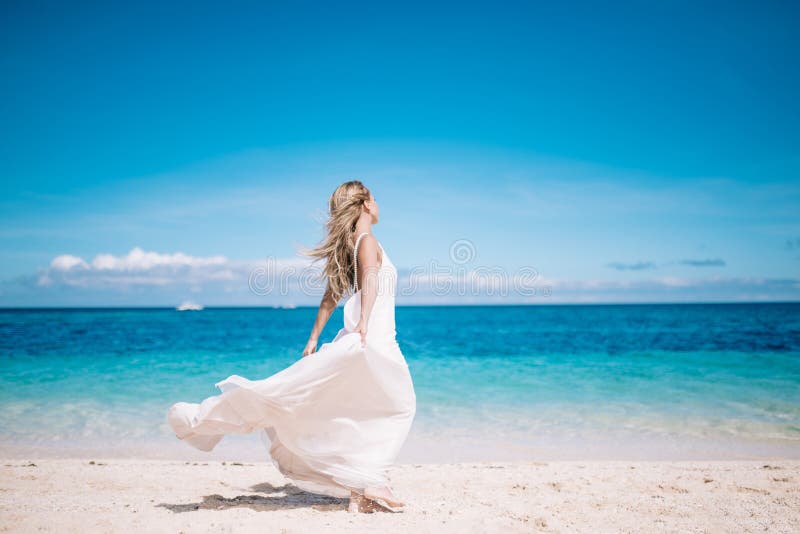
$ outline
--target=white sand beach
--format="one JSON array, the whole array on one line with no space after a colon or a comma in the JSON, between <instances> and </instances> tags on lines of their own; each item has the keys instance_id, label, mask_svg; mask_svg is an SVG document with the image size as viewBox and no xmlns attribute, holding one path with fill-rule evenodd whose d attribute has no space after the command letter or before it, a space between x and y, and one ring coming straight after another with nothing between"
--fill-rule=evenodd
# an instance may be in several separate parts
<instances>
[{"instance_id":1,"label":"white sand beach","mask_svg":"<svg viewBox=\"0 0 800 534\"><path fill-rule=\"evenodd\" d=\"M397 494L409 504L401 513L347 514L346 501L299 491L268 462L196 462L124 459L39 459L2 461L0 484L0 530L4 532L322 532L326 531L449 532L800 532L800 460L699 461L572 461L438 464L399 464L389 472Z\"/></svg>"}]
</instances>

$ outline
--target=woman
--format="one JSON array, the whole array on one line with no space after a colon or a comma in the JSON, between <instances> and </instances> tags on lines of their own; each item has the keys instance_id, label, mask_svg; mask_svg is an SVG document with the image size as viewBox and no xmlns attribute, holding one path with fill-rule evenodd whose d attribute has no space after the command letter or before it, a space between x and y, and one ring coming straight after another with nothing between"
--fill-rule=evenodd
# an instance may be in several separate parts
<instances>
[{"instance_id":1,"label":"woman","mask_svg":"<svg viewBox=\"0 0 800 534\"><path fill-rule=\"evenodd\" d=\"M272 460L281 473L293 480L300 489L341 497L350 496L348 511L372 512L380 503L396 508L404 505L391 491L386 475L406 438L416 412L416 397L408 367L395 338L394 306L397 271L370 230L379 221L379 206L368 189L358 180L341 184L330 198L326 240L306 254L325 261L326 290L302 358L289 367L265 379L252 381L234 374L216 385L223 393L198 403L178 402L169 409L168 420L177 437L203 451L211 451L225 434L260 430ZM344 306L344 326L332 341L317 348L318 338L335 307L345 293L352 293Z\"/></svg>"}]
</instances>

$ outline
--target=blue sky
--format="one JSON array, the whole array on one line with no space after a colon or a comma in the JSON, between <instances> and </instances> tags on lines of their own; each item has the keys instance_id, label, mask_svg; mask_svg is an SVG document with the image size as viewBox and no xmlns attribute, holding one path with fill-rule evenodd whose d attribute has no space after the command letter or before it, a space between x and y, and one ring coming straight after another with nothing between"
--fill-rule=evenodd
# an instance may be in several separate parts
<instances>
[{"instance_id":1,"label":"blue sky","mask_svg":"<svg viewBox=\"0 0 800 534\"><path fill-rule=\"evenodd\" d=\"M397 5L240 2L226 3L29 3L0 7L0 109L3 119L0 129L0 306L83 305L171 305L188 298L207 304L309 304L317 297L295 289L282 294L255 294L247 284L251 273L271 257L280 265L298 265L297 246L314 244L321 236L320 218L331 190L345 179L362 179L374 192L382 207L382 222L374 230L410 287L412 274L442 267L454 281L486 267L512 278L523 269L535 269L541 294L438 293L420 281L399 303L490 302L607 302L793 300L800 298L800 123L797 26L800 10L791 2L626 2L600 6L595 3L405 3ZM470 260L458 264L449 253L454 242L468 243Z\"/></svg>"}]
</instances>

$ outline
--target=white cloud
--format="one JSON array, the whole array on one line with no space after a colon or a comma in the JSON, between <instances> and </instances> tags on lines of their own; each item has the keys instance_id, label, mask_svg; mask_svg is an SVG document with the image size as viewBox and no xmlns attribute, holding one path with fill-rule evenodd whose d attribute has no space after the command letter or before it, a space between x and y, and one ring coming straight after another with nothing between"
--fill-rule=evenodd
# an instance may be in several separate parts
<instances>
[{"instance_id":1,"label":"white cloud","mask_svg":"<svg viewBox=\"0 0 800 534\"><path fill-rule=\"evenodd\" d=\"M199 257L190 256L180 252L172 254L162 254L155 252L146 252L136 246L125 256L118 257L110 254L98 254L92 262L92 268L100 270L146 271L158 267L194 267L217 266L226 264L228 260L223 256Z\"/></svg>"},{"instance_id":2,"label":"white cloud","mask_svg":"<svg viewBox=\"0 0 800 534\"><path fill-rule=\"evenodd\" d=\"M56 270L63 271L67 271L74 268L88 268L88 265L82 258L70 255L59 255L51 261L50 268Z\"/></svg>"},{"instance_id":3,"label":"white cloud","mask_svg":"<svg viewBox=\"0 0 800 534\"><path fill-rule=\"evenodd\" d=\"M325 284L319 277L321 264L302 257L282 259L232 260L222 256L192 256L181 252L161 253L135 248L125 255L99 254L91 261L72 255L61 255L53 259L47 268L41 269L34 280L40 302L51 303L49 299L70 298L71 303L85 304L101 302L154 305L184 300L190 295L197 295L206 303L264 305L289 303L312 305L318 302ZM467 268L461 265L437 265L433 270L430 265L399 269L397 290L398 304L451 303L522 303L704 301L779 300L797 299L800 295L800 280L792 278L732 277L713 276L699 277L663 276L632 280L561 278L544 276L533 269L506 270L500 267Z\"/></svg>"},{"instance_id":4,"label":"white cloud","mask_svg":"<svg viewBox=\"0 0 800 534\"><path fill-rule=\"evenodd\" d=\"M311 262L303 259L278 259L270 258L262 260L234 261L220 255L210 256L192 256L181 252L163 253L148 251L135 247L125 255L117 256L105 253L97 254L90 263L77 256L67 254L58 256L51 261L49 268L40 271L37 282L42 287L61 285L85 288L113 288L124 289L136 286L187 286L194 292L201 290L204 285L220 283L247 288L248 281L254 270L266 267L277 273L298 273L310 266Z\"/></svg>"}]
</instances>

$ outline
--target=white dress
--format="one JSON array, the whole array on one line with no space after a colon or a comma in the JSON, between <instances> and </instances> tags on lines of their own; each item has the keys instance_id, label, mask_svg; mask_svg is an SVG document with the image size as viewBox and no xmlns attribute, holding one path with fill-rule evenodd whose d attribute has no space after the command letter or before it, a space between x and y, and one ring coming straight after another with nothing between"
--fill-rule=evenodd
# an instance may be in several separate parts
<instances>
[{"instance_id":1,"label":"white dress","mask_svg":"<svg viewBox=\"0 0 800 534\"><path fill-rule=\"evenodd\" d=\"M396 269L381 246L382 261L378 271L378 294L369 318L365 349L361 345L361 335L354 331L360 317L361 291L353 293L344 305L344 326L331 342L323 344L316 353L301 358L286 369L261 380L251 380L235 374L216 384L222 393L197 403L178 402L169 408L168 421L177 437L202 451L211 451L227 433L243 434L258 430L268 448L270 458L282 474L294 481L300 489L338 497L348 497L351 489L363 493L364 488L389 486L386 471L393 463L409 432L416 410L416 396L407 364L396 341L395 318Z\"/></svg>"}]
</instances>

